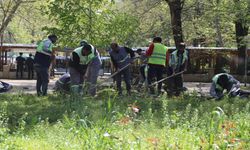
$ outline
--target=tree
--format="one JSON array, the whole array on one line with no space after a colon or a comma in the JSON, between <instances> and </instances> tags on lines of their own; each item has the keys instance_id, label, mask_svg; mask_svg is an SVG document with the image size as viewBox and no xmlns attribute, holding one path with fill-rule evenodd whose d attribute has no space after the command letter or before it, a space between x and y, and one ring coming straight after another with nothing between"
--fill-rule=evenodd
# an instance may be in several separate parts
<instances>
[{"instance_id":1,"label":"tree","mask_svg":"<svg viewBox=\"0 0 250 150\"><path fill-rule=\"evenodd\" d=\"M22 3L28 3L33 2L35 1L25 0L3 0L5 1L0 1L0 10L2 13L1 17L2 19L1 18L0 30L0 34L3 34L5 29L6 29L8 25L12 19L14 17L16 12Z\"/></svg>"},{"instance_id":2,"label":"tree","mask_svg":"<svg viewBox=\"0 0 250 150\"><path fill-rule=\"evenodd\" d=\"M233 42L234 32L233 23L227 11L228 7L228 3L227 0L210 0L206 1L194 0L185 0L185 4L182 11L182 17L183 33L186 41L190 43L194 46L219 46L217 47L224 46L233 46Z\"/></svg>"},{"instance_id":3,"label":"tree","mask_svg":"<svg viewBox=\"0 0 250 150\"><path fill-rule=\"evenodd\" d=\"M23 3L16 12L14 17L5 30L5 36L6 34L7 33L9 33L13 36L6 37L6 35L4 39L5 42L14 43L35 43L39 40L43 39L46 35L47 37L46 32L42 31L42 27L45 26L50 26L54 23L49 20L49 19L47 15L43 13L44 7L45 9L44 5L46 5L46 1L44 0L39 0L41 1L37 1L30 3Z\"/></svg>"},{"instance_id":4,"label":"tree","mask_svg":"<svg viewBox=\"0 0 250 150\"><path fill-rule=\"evenodd\" d=\"M138 21L139 25L138 33L137 37L135 41L133 41L135 46L148 46L150 41L156 36L158 36L162 37L163 41L163 43L169 46L171 46L173 42L172 37L172 32L171 28L170 19L169 9L165 2L161 0L149 0L145 1L137 0L130 0L132 1L127 1L122 5L124 9L121 10L131 13L129 14L137 18L138 18L139 22Z\"/></svg>"},{"instance_id":5,"label":"tree","mask_svg":"<svg viewBox=\"0 0 250 150\"><path fill-rule=\"evenodd\" d=\"M171 17L171 22L173 34L176 47L178 50L179 44L179 43L183 42L182 24L182 17L181 19L182 10L184 3L185 0L164 0L168 3L170 11Z\"/></svg>"},{"instance_id":6,"label":"tree","mask_svg":"<svg viewBox=\"0 0 250 150\"><path fill-rule=\"evenodd\" d=\"M0 28L0 34L3 34L4 32L4 31L13 17L14 17L14 15L18 8L21 4L24 1L20 0L15 1L13 0L8 0L6 1L0 1L0 7L2 14L2 16Z\"/></svg>"},{"instance_id":7,"label":"tree","mask_svg":"<svg viewBox=\"0 0 250 150\"><path fill-rule=\"evenodd\" d=\"M88 0L84 1L74 0L55 0L48 6L48 10L47 12L51 19L52 20L56 20L56 25L53 27L45 27L44 29L55 34L59 35L59 39L62 45L69 47L75 47L79 45L79 40L85 39L96 46L102 48L107 47L112 40L121 41L119 42L124 43L131 38L131 34L135 31L137 22L135 18L126 13L120 13L111 7L113 3L108 0Z\"/></svg>"},{"instance_id":8,"label":"tree","mask_svg":"<svg viewBox=\"0 0 250 150\"><path fill-rule=\"evenodd\" d=\"M0 69L2 69L3 60L2 59L3 52L2 48L3 40L3 36L4 32L9 24L12 20L15 15L16 12L21 5L21 4L25 3L29 3L34 1L24 0L1 0L0 3L0 10L1 14L0 15L1 19L0 26L0 32L1 40L0 38L1 43L0 56Z\"/></svg>"},{"instance_id":9,"label":"tree","mask_svg":"<svg viewBox=\"0 0 250 150\"><path fill-rule=\"evenodd\" d=\"M250 20L249 15L250 17L250 2L245 0L234 0L234 6L236 11L235 16L235 27L236 39L238 51L238 74L239 74L243 75L245 72L245 64L247 45L247 41L245 40L248 34Z\"/></svg>"}]
</instances>

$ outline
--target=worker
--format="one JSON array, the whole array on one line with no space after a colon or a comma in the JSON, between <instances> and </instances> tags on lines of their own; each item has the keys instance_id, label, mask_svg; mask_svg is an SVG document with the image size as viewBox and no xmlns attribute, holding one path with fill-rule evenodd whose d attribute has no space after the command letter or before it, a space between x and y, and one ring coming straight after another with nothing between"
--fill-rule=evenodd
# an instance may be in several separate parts
<instances>
[{"instance_id":1,"label":"worker","mask_svg":"<svg viewBox=\"0 0 250 150\"><path fill-rule=\"evenodd\" d=\"M101 68L102 63L99 52L98 51L94 46L90 44L85 40L84 40L79 43L83 46L89 44L91 47L91 56L92 58L89 63L88 66L85 76L86 76L86 81L88 92L91 96L96 96L96 86L97 80L99 73L99 71Z\"/></svg>"},{"instance_id":2,"label":"worker","mask_svg":"<svg viewBox=\"0 0 250 150\"><path fill-rule=\"evenodd\" d=\"M28 74L28 79L33 79L34 77L34 58L33 60L32 55L30 52L28 59L27 57L26 63Z\"/></svg>"},{"instance_id":3,"label":"worker","mask_svg":"<svg viewBox=\"0 0 250 150\"><path fill-rule=\"evenodd\" d=\"M169 62L168 75L173 75L173 77L169 78L168 81L168 91L167 91L169 96L176 95L174 96L179 96L181 92L185 89L183 86L183 79L182 74L174 75L175 74L179 73L186 70L187 69L188 59L188 53L186 49L185 48L185 43L181 42L178 47L180 47L179 48L171 53Z\"/></svg>"},{"instance_id":4,"label":"worker","mask_svg":"<svg viewBox=\"0 0 250 150\"><path fill-rule=\"evenodd\" d=\"M84 80L84 76L86 72L89 63L93 58L94 56L91 50L92 50L91 46L88 44L85 45L77 48L71 53L71 57L69 63L69 69L71 80L71 90L73 94L83 93L82 88Z\"/></svg>"},{"instance_id":5,"label":"worker","mask_svg":"<svg viewBox=\"0 0 250 150\"><path fill-rule=\"evenodd\" d=\"M20 52L18 57L16 57L17 68L16 71L16 78L18 78L18 74L20 71L21 77L22 80L23 76L23 72L25 60L26 59L22 56L23 54L24 53Z\"/></svg>"},{"instance_id":6,"label":"worker","mask_svg":"<svg viewBox=\"0 0 250 150\"><path fill-rule=\"evenodd\" d=\"M71 82L70 78L70 74L66 73L60 77L55 83L55 88L54 86L55 91L57 91L63 93L69 93L70 91L70 86Z\"/></svg>"},{"instance_id":7,"label":"worker","mask_svg":"<svg viewBox=\"0 0 250 150\"><path fill-rule=\"evenodd\" d=\"M168 60L168 50L166 46L161 43L162 41L161 37L156 37L153 39L153 43L151 43L147 51L146 50L146 55L148 58L148 83L150 91L150 94L155 94L155 90L153 86L149 86L151 85L154 78L156 77L157 82L158 81L162 79L163 77L164 68L166 67ZM157 86L157 95L159 95L161 94L162 82L159 82Z\"/></svg>"},{"instance_id":8,"label":"worker","mask_svg":"<svg viewBox=\"0 0 250 150\"><path fill-rule=\"evenodd\" d=\"M131 81L130 69L129 64L132 63L135 55L133 50L129 48L119 46L117 43L113 42L115 43L111 43L111 51L109 52L111 59L113 65L117 73L118 72L119 72L115 77L118 93L120 95L122 95L122 86L121 88L122 76L123 76L126 86L127 94L130 95L131 95ZM119 70L122 69L124 70ZM129 56L130 54L130 58Z\"/></svg>"},{"instance_id":9,"label":"worker","mask_svg":"<svg viewBox=\"0 0 250 150\"><path fill-rule=\"evenodd\" d=\"M148 66L147 65L147 57L145 53L146 52L143 52L141 48L140 48L136 50L136 53L139 55L140 61L139 71L140 77L138 88L139 91L146 79L146 75L145 75L147 72L147 70L146 70Z\"/></svg>"},{"instance_id":10,"label":"worker","mask_svg":"<svg viewBox=\"0 0 250 150\"><path fill-rule=\"evenodd\" d=\"M227 90L227 95L231 97L239 96L242 97L248 97L250 94L250 92L248 91L244 91L240 89L240 82L237 80L231 75L227 73L222 73L215 75L212 79L212 84L210 88L210 95L217 100L220 100L224 95L223 91L226 90Z\"/></svg>"},{"instance_id":11,"label":"worker","mask_svg":"<svg viewBox=\"0 0 250 150\"><path fill-rule=\"evenodd\" d=\"M13 87L11 84L4 82L0 81L0 93L4 93L10 91Z\"/></svg>"},{"instance_id":12,"label":"worker","mask_svg":"<svg viewBox=\"0 0 250 150\"><path fill-rule=\"evenodd\" d=\"M48 74L50 63L51 65L51 60L53 53L54 53L52 49L57 40L58 39L56 35L53 34L48 36L48 39L46 39L42 41L38 44L37 49L34 60L35 62L34 66L37 76L37 81L36 85L37 93L38 96L43 96L47 95L47 91L49 80L49 72Z\"/></svg>"}]
</instances>

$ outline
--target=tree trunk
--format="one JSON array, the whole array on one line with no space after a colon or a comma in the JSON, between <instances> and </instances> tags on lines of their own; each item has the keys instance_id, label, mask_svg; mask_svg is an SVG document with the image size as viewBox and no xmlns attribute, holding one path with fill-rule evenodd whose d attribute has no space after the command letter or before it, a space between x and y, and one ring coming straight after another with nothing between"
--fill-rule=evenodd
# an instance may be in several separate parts
<instances>
[{"instance_id":1,"label":"tree trunk","mask_svg":"<svg viewBox=\"0 0 250 150\"><path fill-rule=\"evenodd\" d=\"M3 69L3 57L2 59L3 53L3 34L0 34L0 71L4 70Z\"/></svg>"},{"instance_id":2,"label":"tree trunk","mask_svg":"<svg viewBox=\"0 0 250 150\"><path fill-rule=\"evenodd\" d=\"M221 27L220 20L218 15L216 15L215 20L215 26L217 35L216 42L216 47L223 47L224 45L221 31Z\"/></svg>"},{"instance_id":3,"label":"tree trunk","mask_svg":"<svg viewBox=\"0 0 250 150\"><path fill-rule=\"evenodd\" d=\"M212 0L211 3L211 4L216 6L213 7L215 7L214 11L216 12L214 20L214 25L216 32L216 40L215 38L216 43L216 47L222 47L224 46L221 30L221 24L220 15L219 11L220 12L219 8L222 2L221 0L216 0L215 4L216 3L215 5Z\"/></svg>"},{"instance_id":4,"label":"tree trunk","mask_svg":"<svg viewBox=\"0 0 250 150\"><path fill-rule=\"evenodd\" d=\"M1 42L0 55L0 70L4 69L3 68L4 58L3 60L4 56L4 52L2 47L3 43L4 36L2 35L4 35L4 31L5 31L8 25L11 21L15 14L18 8L23 2L23 0L17 0L12 3L14 3L13 7L9 8L8 8L5 10L2 5L1 8L0 8L2 12L4 17L3 17L1 21L2 21L0 25L0 33L1 37L0 42Z\"/></svg>"},{"instance_id":5,"label":"tree trunk","mask_svg":"<svg viewBox=\"0 0 250 150\"><path fill-rule=\"evenodd\" d=\"M236 38L237 45L238 51L238 74L243 75L244 75L245 71L245 64L246 54L247 44L245 40L244 39L248 34L248 28L250 28L246 25L244 25L244 20L240 19L239 19L235 22Z\"/></svg>"},{"instance_id":6,"label":"tree trunk","mask_svg":"<svg viewBox=\"0 0 250 150\"><path fill-rule=\"evenodd\" d=\"M179 43L183 42L182 24L181 18L182 6L184 2L183 0L166 0L167 4L168 3L170 10L171 17L171 21L172 29L175 43L177 50L179 47Z\"/></svg>"}]
</instances>

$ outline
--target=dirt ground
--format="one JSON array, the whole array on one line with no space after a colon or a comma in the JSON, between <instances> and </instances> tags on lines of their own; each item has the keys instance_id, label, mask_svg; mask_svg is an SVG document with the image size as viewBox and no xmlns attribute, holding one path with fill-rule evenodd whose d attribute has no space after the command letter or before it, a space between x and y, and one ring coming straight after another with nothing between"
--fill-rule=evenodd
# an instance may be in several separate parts
<instances>
[{"instance_id":1,"label":"dirt ground","mask_svg":"<svg viewBox=\"0 0 250 150\"><path fill-rule=\"evenodd\" d=\"M1 79L1 81L6 82L12 85L13 87L13 89L9 92L11 93L15 93L20 92L34 94L36 93L36 80L21 80L5 79ZM190 82L185 82L184 85L188 90L190 92L194 91L201 92L207 94L209 93L209 88L211 84L210 83L206 83ZM53 78L55 79L50 79L48 90L48 93L51 93L53 90L54 85L56 81L59 78ZM109 84L112 82L108 81Z\"/></svg>"},{"instance_id":2,"label":"dirt ground","mask_svg":"<svg viewBox=\"0 0 250 150\"><path fill-rule=\"evenodd\" d=\"M1 81L11 84L13 87L14 88L9 91L11 93L15 93L20 92L34 94L36 93L36 80L21 80L5 79L1 79ZM53 89L56 79L50 79L48 90L49 94L50 93L54 90Z\"/></svg>"},{"instance_id":3,"label":"dirt ground","mask_svg":"<svg viewBox=\"0 0 250 150\"><path fill-rule=\"evenodd\" d=\"M13 87L13 89L8 93L16 93L20 92L23 93L36 94L36 80L23 80L5 79L0 79L0 81L6 82L12 85ZM195 91L204 95L209 95L209 91L211 83L195 82L184 82L184 86L188 89L188 92L192 92ZM98 80L101 85L99 84L99 89L101 89L100 87L104 87L102 88L109 86L113 83L111 78L107 80L107 78L110 76L100 76ZM58 80L59 76L56 76L56 78L50 80L48 88L48 93L52 93L53 92L53 88L55 84L56 80ZM250 90L250 84L247 85L247 87L244 87L244 84L242 84L242 88L245 89ZM133 89L135 89L135 86L132 86Z\"/></svg>"}]
</instances>

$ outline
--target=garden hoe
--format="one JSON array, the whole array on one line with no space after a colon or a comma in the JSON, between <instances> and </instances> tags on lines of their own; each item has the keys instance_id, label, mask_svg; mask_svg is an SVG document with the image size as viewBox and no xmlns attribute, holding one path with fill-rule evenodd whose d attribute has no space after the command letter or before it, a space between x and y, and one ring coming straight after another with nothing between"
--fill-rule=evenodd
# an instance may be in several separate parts
<instances>
[{"instance_id":1,"label":"garden hoe","mask_svg":"<svg viewBox=\"0 0 250 150\"><path fill-rule=\"evenodd\" d=\"M119 73L131 65L134 61L134 60L139 58L140 57L136 57L136 59L135 57L133 61L122 68L118 70L109 77L98 84L97 83L94 87L90 88L93 89L101 85L107 81L112 78Z\"/></svg>"},{"instance_id":2,"label":"garden hoe","mask_svg":"<svg viewBox=\"0 0 250 150\"><path fill-rule=\"evenodd\" d=\"M149 87L151 87L166 80L175 76L180 75L178 74L182 74L186 71L182 71L178 73L175 73L158 81L155 82L148 86Z\"/></svg>"}]
</instances>

